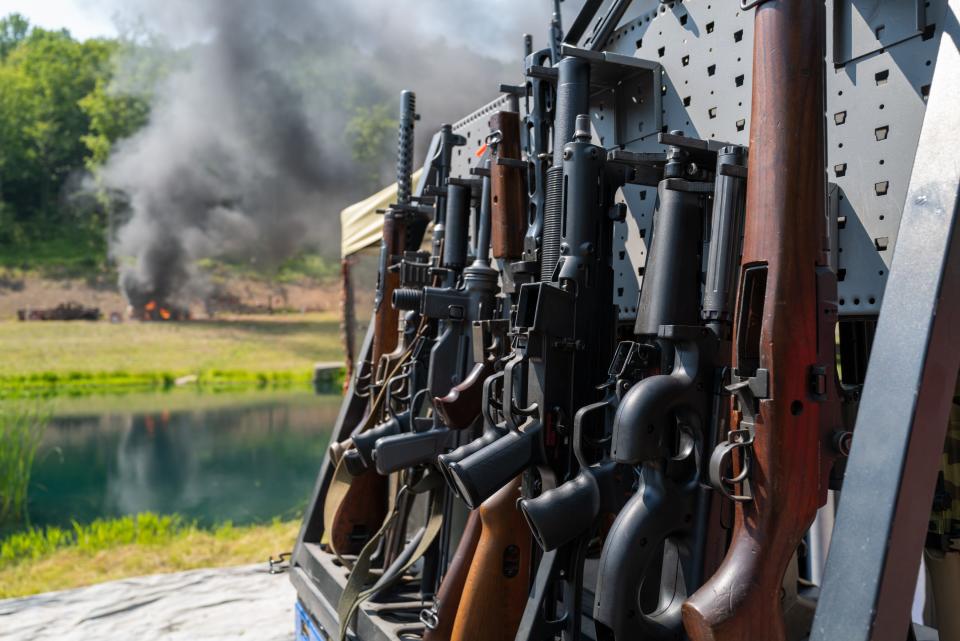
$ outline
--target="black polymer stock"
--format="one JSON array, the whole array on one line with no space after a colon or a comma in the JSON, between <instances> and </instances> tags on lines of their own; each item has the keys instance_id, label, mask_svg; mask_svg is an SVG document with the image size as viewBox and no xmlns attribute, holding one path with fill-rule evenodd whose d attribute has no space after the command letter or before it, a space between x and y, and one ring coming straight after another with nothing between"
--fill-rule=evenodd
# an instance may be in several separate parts
<instances>
[{"instance_id":1,"label":"black polymer stock","mask_svg":"<svg viewBox=\"0 0 960 641\"><path fill-rule=\"evenodd\" d=\"M658 186L658 206L634 331L640 344L659 353L659 373L632 381L620 400L612 426L610 462L639 468L639 489L620 510L606 538L599 565L594 607L598 639L682 639L681 604L704 579L704 554L710 503L704 454L713 450L723 406L719 399L727 357L724 347L728 332L733 273L736 269L744 204L745 149L733 146L724 147L682 137L675 132L660 137L668 146L664 175ZM700 303L701 250L704 236L704 207L706 195L713 194L704 304Z\"/></svg>"}]
</instances>

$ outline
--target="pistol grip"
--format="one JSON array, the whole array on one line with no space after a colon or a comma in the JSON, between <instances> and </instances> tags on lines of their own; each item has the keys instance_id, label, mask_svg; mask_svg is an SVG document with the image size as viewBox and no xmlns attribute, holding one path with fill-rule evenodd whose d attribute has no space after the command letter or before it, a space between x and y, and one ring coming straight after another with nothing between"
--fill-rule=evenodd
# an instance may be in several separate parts
<instances>
[{"instance_id":1,"label":"pistol grip","mask_svg":"<svg viewBox=\"0 0 960 641\"><path fill-rule=\"evenodd\" d=\"M493 373L493 363L488 360L477 363L463 381L451 389L447 395L434 398L434 407L444 424L451 429L460 430L469 428L481 414L483 395L484 382L489 375Z\"/></svg>"},{"instance_id":2,"label":"pistol grip","mask_svg":"<svg viewBox=\"0 0 960 641\"><path fill-rule=\"evenodd\" d=\"M694 521L696 490L687 486L682 488L654 468L644 466L642 489L629 500L618 515L606 538L598 570L598 581L595 594L594 617L598 623L610 629L615 639L640 638L666 641L677 639L682 628L680 607L686 596L685 578L690 574L685 566L680 573L684 547L688 550ZM649 606L649 588L656 589L654 614L646 614L638 605L641 601ZM655 561L663 551L663 567L660 578L645 576L658 565Z\"/></svg>"}]
</instances>

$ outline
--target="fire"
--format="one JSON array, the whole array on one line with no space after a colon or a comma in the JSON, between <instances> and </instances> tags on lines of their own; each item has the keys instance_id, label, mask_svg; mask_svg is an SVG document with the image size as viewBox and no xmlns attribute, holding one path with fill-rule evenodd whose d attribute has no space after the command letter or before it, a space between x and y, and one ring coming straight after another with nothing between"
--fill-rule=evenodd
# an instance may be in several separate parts
<instances>
[{"instance_id":1,"label":"fire","mask_svg":"<svg viewBox=\"0 0 960 641\"><path fill-rule=\"evenodd\" d=\"M157 306L157 305L156 301L152 300L151 299L144 307L145 311L151 312L155 310Z\"/></svg>"},{"instance_id":2,"label":"fire","mask_svg":"<svg viewBox=\"0 0 960 641\"><path fill-rule=\"evenodd\" d=\"M171 312L168 310L164 308L160 308L159 313L160 317L164 320L169 320L171 317Z\"/></svg>"}]
</instances>

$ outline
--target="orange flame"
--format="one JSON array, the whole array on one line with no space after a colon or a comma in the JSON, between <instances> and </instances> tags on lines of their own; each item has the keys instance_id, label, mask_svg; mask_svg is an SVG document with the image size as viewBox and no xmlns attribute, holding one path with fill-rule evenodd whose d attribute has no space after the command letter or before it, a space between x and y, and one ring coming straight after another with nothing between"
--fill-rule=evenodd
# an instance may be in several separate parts
<instances>
[{"instance_id":1,"label":"orange flame","mask_svg":"<svg viewBox=\"0 0 960 641\"><path fill-rule=\"evenodd\" d=\"M149 311L153 311L157 307L157 303L151 299L144 307L145 310L149 312Z\"/></svg>"},{"instance_id":2,"label":"orange flame","mask_svg":"<svg viewBox=\"0 0 960 641\"><path fill-rule=\"evenodd\" d=\"M160 307L159 312L160 317L164 320L169 320L171 317L171 312L166 309Z\"/></svg>"}]
</instances>

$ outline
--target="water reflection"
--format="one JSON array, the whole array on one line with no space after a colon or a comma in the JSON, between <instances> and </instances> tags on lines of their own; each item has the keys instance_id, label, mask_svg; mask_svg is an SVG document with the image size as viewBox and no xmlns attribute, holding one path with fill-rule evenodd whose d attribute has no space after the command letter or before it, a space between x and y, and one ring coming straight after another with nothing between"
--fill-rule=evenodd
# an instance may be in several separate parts
<instances>
[{"instance_id":1,"label":"water reflection","mask_svg":"<svg viewBox=\"0 0 960 641\"><path fill-rule=\"evenodd\" d=\"M115 516L145 511L182 514L207 526L229 520L238 524L268 520L275 516L292 517L306 505L339 407L339 397L317 397L305 393L202 397L151 400L117 398L115 407L103 406L103 398L91 402L91 408L72 400L71 407L59 410L49 426L35 463L30 496L30 517L33 525L81 523L103 516Z\"/></svg>"}]
</instances>

